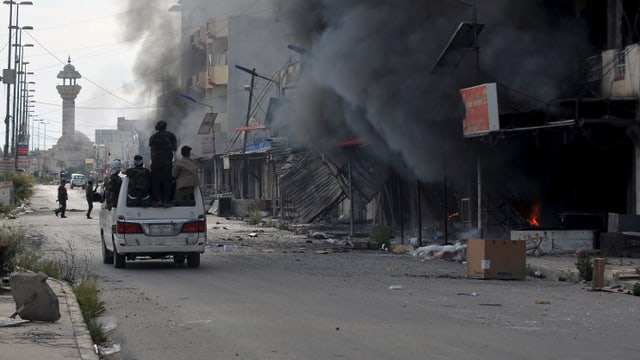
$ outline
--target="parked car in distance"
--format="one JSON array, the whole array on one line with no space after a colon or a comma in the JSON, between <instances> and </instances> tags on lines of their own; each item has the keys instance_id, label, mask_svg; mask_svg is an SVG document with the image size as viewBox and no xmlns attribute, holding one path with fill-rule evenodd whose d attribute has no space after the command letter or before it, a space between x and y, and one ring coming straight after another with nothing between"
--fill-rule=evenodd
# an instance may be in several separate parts
<instances>
[{"instance_id":1,"label":"parked car in distance","mask_svg":"<svg viewBox=\"0 0 640 360\"><path fill-rule=\"evenodd\" d=\"M82 189L86 189L87 182L86 178L84 174L73 174L71 175L70 184L70 188L72 189L75 187L81 187Z\"/></svg>"}]
</instances>

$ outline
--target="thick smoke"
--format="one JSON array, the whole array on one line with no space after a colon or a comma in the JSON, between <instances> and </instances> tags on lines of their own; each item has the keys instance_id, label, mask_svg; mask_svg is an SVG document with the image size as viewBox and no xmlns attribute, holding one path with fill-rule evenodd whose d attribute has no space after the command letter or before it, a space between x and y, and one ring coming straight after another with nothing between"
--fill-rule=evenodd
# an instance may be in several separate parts
<instances>
[{"instance_id":1,"label":"thick smoke","mask_svg":"<svg viewBox=\"0 0 640 360\"><path fill-rule=\"evenodd\" d=\"M486 82L496 82L525 93L543 102L551 99L563 90L559 80L570 74L577 59L584 56L587 48L584 31L576 19L554 17L555 9L546 9L546 1L516 1L496 0L477 2L477 21L486 25L479 37L479 68L476 72L474 51L462 52L460 62L434 68L436 61L460 22L473 20L473 8L466 2L452 0L430 1L397 0L281 0L282 17L307 53L302 57L303 68L293 100L279 114L282 129L287 129L298 144L327 152L344 138L357 137L371 144L376 154L401 168L410 168L414 176L425 181L441 179L445 161L448 173L455 172L464 157L469 158L462 133L463 108L458 89Z\"/></svg>"},{"instance_id":2,"label":"thick smoke","mask_svg":"<svg viewBox=\"0 0 640 360\"><path fill-rule=\"evenodd\" d=\"M206 24L207 20L245 14L258 16L265 13L273 14L272 0L131 0L123 20L125 34L127 39L140 39L142 45L134 67L136 86L144 103L156 106L156 111L149 114L146 129L148 134L152 134L155 123L159 120L167 121L168 129L176 133L179 143L192 143L203 116L206 110L180 97L181 93L199 97L186 87L187 79L183 78L183 69L203 68L206 57L200 52L194 51L191 45L191 35Z\"/></svg>"}]
</instances>

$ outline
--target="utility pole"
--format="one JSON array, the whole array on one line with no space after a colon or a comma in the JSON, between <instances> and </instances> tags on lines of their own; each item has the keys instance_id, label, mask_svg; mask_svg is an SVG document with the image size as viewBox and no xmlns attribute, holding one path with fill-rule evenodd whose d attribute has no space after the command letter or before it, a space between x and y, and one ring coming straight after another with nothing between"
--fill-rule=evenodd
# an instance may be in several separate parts
<instances>
[{"instance_id":1,"label":"utility pole","mask_svg":"<svg viewBox=\"0 0 640 360\"><path fill-rule=\"evenodd\" d=\"M252 102L253 98L253 92L255 80L255 67L251 72L251 79L249 93L249 98L248 105L245 122L245 127L248 127L251 115ZM245 153L246 151L247 134L247 130L244 131L243 142L243 146L242 153Z\"/></svg>"},{"instance_id":2,"label":"utility pole","mask_svg":"<svg viewBox=\"0 0 640 360\"><path fill-rule=\"evenodd\" d=\"M6 98L6 104L5 127L5 141L3 155L4 159L9 159L9 150L10 116L11 100L10 102L11 86L11 68L12 28L13 6L14 2L9 0L9 5L10 9L9 13L8 50L8 63L6 71L3 74L3 79L7 85ZM15 74L13 77L15 78Z\"/></svg>"}]
</instances>

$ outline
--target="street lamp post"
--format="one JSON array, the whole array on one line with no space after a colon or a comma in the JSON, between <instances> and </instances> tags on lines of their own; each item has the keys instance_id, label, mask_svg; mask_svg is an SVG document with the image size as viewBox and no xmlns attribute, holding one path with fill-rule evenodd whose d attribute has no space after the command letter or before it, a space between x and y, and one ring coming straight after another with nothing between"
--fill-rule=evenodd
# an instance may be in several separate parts
<instances>
[{"instance_id":1,"label":"street lamp post","mask_svg":"<svg viewBox=\"0 0 640 360\"><path fill-rule=\"evenodd\" d=\"M5 0L2 4L8 4L10 8L9 12L8 51L7 69L3 73L3 82L7 84L6 99L5 129L5 140L3 156L7 160L9 156L9 144L10 120L9 122L11 106L11 84L15 82L15 69L12 73L11 65L12 59L11 53L12 45L13 11L13 5L16 5L16 18L17 17L19 5L33 5L32 1L25 1L17 2L10 0ZM18 23L17 19L16 20L16 24Z\"/></svg>"}]
</instances>

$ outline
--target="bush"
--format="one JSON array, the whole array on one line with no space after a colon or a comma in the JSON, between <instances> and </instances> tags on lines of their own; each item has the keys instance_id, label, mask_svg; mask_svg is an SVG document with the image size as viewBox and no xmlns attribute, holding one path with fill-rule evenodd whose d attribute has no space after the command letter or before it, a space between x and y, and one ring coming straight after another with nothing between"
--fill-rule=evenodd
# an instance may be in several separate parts
<instances>
[{"instance_id":1,"label":"bush","mask_svg":"<svg viewBox=\"0 0 640 360\"><path fill-rule=\"evenodd\" d=\"M260 212L255 210L254 210L250 212L249 215L248 223L254 225L259 224L262 220L262 216Z\"/></svg>"},{"instance_id":2,"label":"bush","mask_svg":"<svg viewBox=\"0 0 640 360\"><path fill-rule=\"evenodd\" d=\"M103 344L108 340L104 330L96 320L98 317L104 313L104 306L103 302L99 300L98 295L99 292L97 286L96 280L93 278L87 278L73 287L73 290L81 310L83 318L89 330L93 342L97 344Z\"/></svg>"},{"instance_id":3,"label":"bush","mask_svg":"<svg viewBox=\"0 0 640 360\"><path fill-rule=\"evenodd\" d=\"M375 243L378 249L382 248L384 244L388 250L390 247L390 240L393 235L393 229L390 227L382 225L377 225L370 231L369 237L373 243Z\"/></svg>"},{"instance_id":4,"label":"bush","mask_svg":"<svg viewBox=\"0 0 640 360\"><path fill-rule=\"evenodd\" d=\"M580 278L586 281L592 281L593 275L593 265L590 257L584 249L578 249L576 253L577 260L575 264L577 269L579 273Z\"/></svg>"},{"instance_id":5,"label":"bush","mask_svg":"<svg viewBox=\"0 0 640 360\"><path fill-rule=\"evenodd\" d=\"M14 200L17 204L26 200L30 200L33 194L35 182L34 178L27 174L23 173L14 173L10 175L10 180L12 181L14 189Z\"/></svg>"},{"instance_id":6,"label":"bush","mask_svg":"<svg viewBox=\"0 0 640 360\"><path fill-rule=\"evenodd\" d=\"M18 228L18 229L7 227L2 227L0 230L0 244L4 244L5 249L2 251L2 255L0 257L0 277L7 276L13 272L17 265L17 259L24 250L24 241L25 233L23 229Z\"/></svg>"},{"instance_id":7,"label":"bush","mask_svg":"<svg viewBox=\"0 0 640 360\"><path fill-rule=\"evenodd\" d=\"M640 282L636 283L635 283L632 288L632 294L635 296L640 296Z\"/></svg>"}]
</instances>

